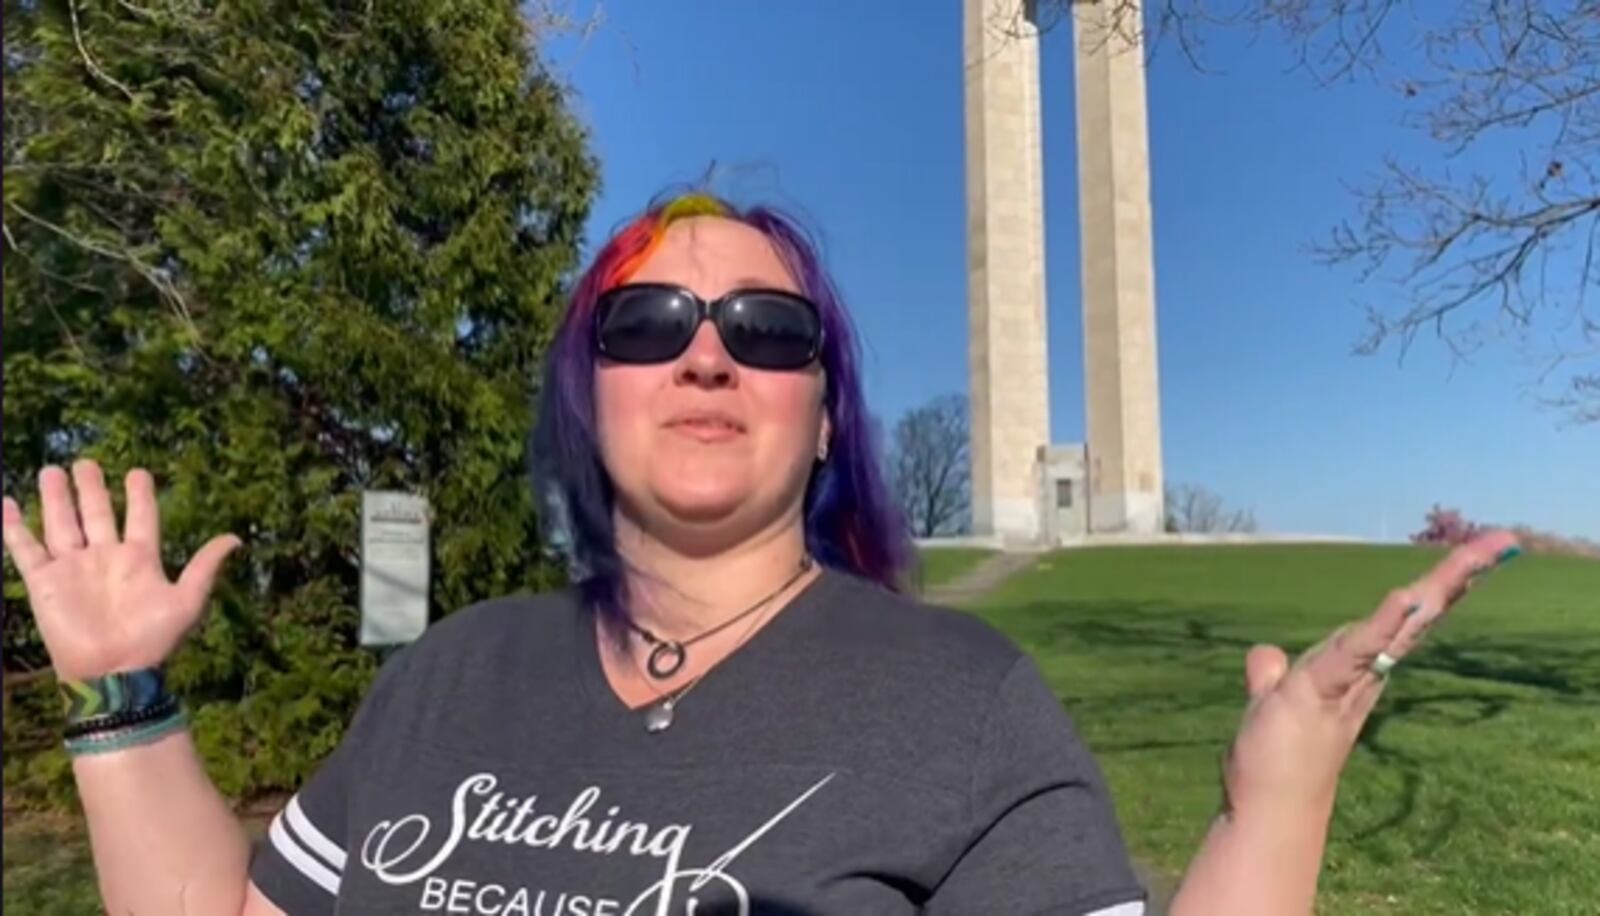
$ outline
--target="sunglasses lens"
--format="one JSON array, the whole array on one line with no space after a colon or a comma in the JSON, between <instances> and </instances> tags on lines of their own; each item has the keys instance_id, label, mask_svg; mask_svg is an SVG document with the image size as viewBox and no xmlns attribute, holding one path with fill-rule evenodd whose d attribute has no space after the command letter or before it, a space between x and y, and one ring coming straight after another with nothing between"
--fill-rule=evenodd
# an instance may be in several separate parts
<instances>
[{"instance_id":1,"label":"sunglasses lens","mask_svg":"<svg viewBox=\"0 0 1600 916\"><path fill-rule=\"evenodd\" d=\"M601 351L605 356L621 362L638 363L662 362L675 358L688 346L698 326L698 306L693 299L679 291L661 287L633 286L614 289L601 298L597 334Z\"/></svg>"},{"instance_id":2,"label":"sunglasses lens","mask_svg":"<svg viewBox=\"0 0 1600 916\"><path fill-rule=\"evenodd\" d=\"M767 292L751 292L738 295L724 303L719 319L719 330L729 353L741 363L756 368L778 370L798 369L807 365L820 355L821 327L817 312L807 300L797 296Z\"/></svg>"}]
</instances>

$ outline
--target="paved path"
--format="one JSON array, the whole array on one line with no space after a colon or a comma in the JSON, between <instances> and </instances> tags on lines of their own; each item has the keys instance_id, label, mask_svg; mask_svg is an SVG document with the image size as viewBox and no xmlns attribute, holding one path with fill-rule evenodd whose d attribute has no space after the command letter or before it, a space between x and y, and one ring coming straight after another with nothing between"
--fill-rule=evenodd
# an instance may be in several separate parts
<instances>
[{"instance_id":1,"label":"paved path","mask_svg":"<svg viewBox=\"0 0 1600 916\"><path fill-rule=\"evenodd\" d=\"M1011 576L1032 566L1039 554L1029 553L996 552L951 581L930 587L923 596L929 603L946 606L959 606L978 599L995 588Z\"/></svg>"},{"instance_id":2,"label":"paved path","mask_svg":"<svg viewBox=\"0 0 1600 916\"><path fill-rule=\"evenodd\" d=\"M1007 579L1033 566L1040 556L1036 553L1018 552L998 552L951 581L931 588L922 597L930 603L945 606L961 606L977 600L997 587ZM1176 884L1172 878L1136 859L1134 863L1136 872L1151 894L1148 916L1165 916Z\"/></svg>"}]
</instances>

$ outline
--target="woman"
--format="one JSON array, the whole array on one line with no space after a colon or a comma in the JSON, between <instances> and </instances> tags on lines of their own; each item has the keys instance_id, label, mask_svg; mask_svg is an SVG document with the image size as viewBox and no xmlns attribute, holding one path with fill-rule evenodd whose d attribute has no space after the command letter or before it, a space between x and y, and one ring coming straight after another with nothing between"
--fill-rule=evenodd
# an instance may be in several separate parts
<instances>
[{"instance_id":1,"label":"woman","mask_svg":"<svg viewBox=\"0 0 1600 916\"><path fill-rule=\"evenodd\" d=\"M910 553L872 457L848 321L810 243L782 216L692 195L651 209L610 242L581 281L550 355L537 440L541 484L562 519L579 585L568 592L487 602L449 617L384 667L339 747L277 817L256 853L203 770L181 716L154 674L199 617L215 574L239 540L227 535L205 545L174 585L163 577L153 482L142 470L127 476L128 512L120 537L104 481L92 461L73 465L76 500L61 468L41 474L45 542L38 543L8 499L3 524L59 677L128 710L112 718L75 708L68 743L110 912L234 914L431 912L581 916L686 913L1144 913L1144 904L1097 767L1029 658L973 617L925 607L892 591ZM1259 647L1246 658L1250 702L1225 767L1226 800L1172 906L1179 914L1309 913L1339 772L1390 668L1477 574L1516 549L1498 532L1468 545L1290 668L1281 650Z\"/></svg>"}]
</instances>

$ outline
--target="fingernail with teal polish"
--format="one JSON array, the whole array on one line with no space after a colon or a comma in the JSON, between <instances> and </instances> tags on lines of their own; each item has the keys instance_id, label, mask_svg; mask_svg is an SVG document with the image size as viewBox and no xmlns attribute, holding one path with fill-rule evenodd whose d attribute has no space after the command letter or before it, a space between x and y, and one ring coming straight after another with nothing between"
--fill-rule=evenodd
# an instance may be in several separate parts
<instances>
[{"instance_id":1,"label":"fingernail with teal polish","mask_svg":"<svg viewBox=\"0 0 1600 916\"><path fill-rule=\"evenodd\" d=\"M1522 548L1518 545L1514 544L1506 548L1499 553L1496 558L1496 565L1502 565L1509 562L1522 554Z\"/></svg>"}]
</instances>

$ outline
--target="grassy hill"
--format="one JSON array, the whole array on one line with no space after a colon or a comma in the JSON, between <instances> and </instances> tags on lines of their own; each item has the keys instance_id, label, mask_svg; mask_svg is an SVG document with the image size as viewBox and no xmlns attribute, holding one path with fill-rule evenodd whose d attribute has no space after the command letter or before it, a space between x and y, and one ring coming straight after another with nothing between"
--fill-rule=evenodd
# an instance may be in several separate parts
<instances>
[{"instance_id":1,"label":"grassy hill","mask_svg":"<svg viewBox=\"0 0 1600 916\"><path fill-rule=\"evenodd\" d=\"M1536 555L1521 558L1475 587L1426 647L1399 668L1346 773L1332 834L1319 913L1574 914L1600 911L1600 561ZM1346 619L1367 613L1388 589L1416 577L1440 552L1411 547L1271 545L1084 549L1048 555L1033 569L1010 580L975 608L1034 653L1108 775L1134 853L1174 874L1181 873L1217 803L1218 758L1242 711L1244 652L1257 641L1303 650Z\"/></svg>"}]
</instances>

